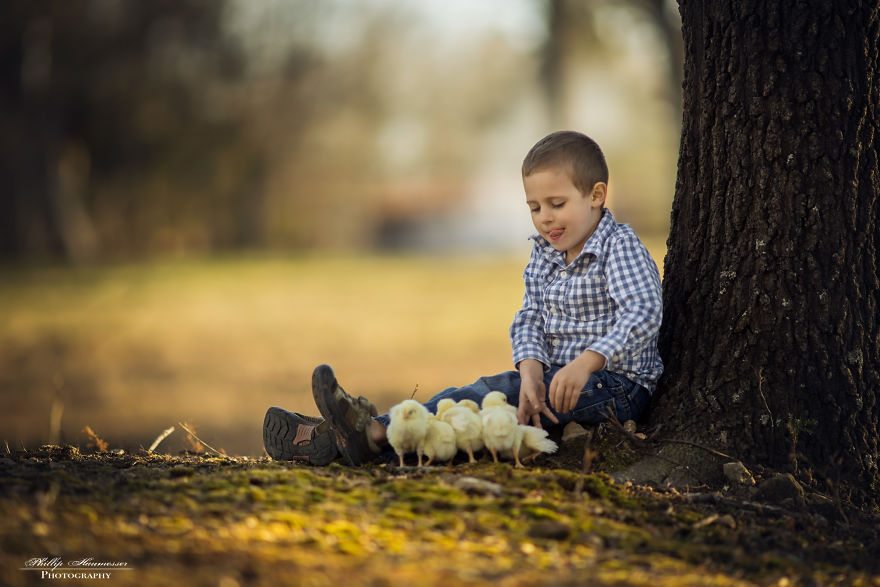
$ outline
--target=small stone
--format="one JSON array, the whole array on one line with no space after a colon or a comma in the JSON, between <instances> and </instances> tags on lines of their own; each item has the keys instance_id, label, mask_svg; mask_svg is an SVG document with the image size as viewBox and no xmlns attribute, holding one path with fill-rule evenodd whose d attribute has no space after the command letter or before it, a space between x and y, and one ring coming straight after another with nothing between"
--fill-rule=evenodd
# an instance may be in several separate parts
<instances>
[{"instance_id":1,"label":"small stone","mask_svg":"<svg viewBox=\"0 0 880 587\"><path fill-rule=\"evenodd\" d=\"M771 503L780 503L787 499L792 499L797 502L803 502L805 493L802 487L790 473L776 475L765 480L760 483L757 488L756 497L759 500Z\"/></svg>"},{"instance_id":2,"label":"small stone","mask_svg":"<svg viewBox=\"0 0 880 587\"><path fill-rule=\"evenodd\" d=\"M694 530L711 525L717 525L726 527L730 529L736 529L736 521L731 514L720 515L716 513L709 516L699 521L693 525Z\"/></svg>"},{"instance_id":3,"label":"small stone","mask_svg":"<svg viewBox=\"0 0 880 587\"><path fill-rule=\"evenodd\" d=\"M588 434L587 430L582 426L576 422L570 422L564 427L561 440L564 443L584 437Z\"/></svg>"},{"instance_id":4,"label":"small stone","mask_svg":"<svg viewBox=\"0 0 880 587\"><path fill-rule=\"evenodd\" d=\"M735 518L730 514L725 514L719 518L717 523L721 525L725 526L730 529L735 529L737 524Z\"/></svg>"},{"instance_id":5,"label":"small stone","mask_svg":"<svg viewBox=\"0 0 880 587\"><path fill-rule=\"evenodd\" d=\"M457 479L453 484L454 487L466 493L471 494L493 495L498 496L503 495L503 489L501 485L493 482L467 476Z\"/></svg>"},{"instance_id":6,"label":"small stone","mask_svg":"<svg viewBox=\"0 0 880 587\"><path fill-rule=\"evenodd\" d=\"M724 476L732 483L740 485L755 485L755 479L747 468L739 461L724 463L723 468Z\"/></svg>"}]
</instances>

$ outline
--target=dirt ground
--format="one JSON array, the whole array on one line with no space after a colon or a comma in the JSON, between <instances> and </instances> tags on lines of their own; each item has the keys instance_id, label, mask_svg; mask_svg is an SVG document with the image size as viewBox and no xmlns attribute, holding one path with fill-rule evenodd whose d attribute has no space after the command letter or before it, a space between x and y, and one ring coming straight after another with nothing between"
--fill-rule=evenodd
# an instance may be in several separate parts
<instances>
[{"instance_id":1,"label":"dirt ground","mask_svg":"<svg viewBox=\"0 0 880 587\"><path fill-rule=\"evenodd\" d=\"M37 585L53 577L71 584L93 584L95 573L109 573L113 585L526 585L880 585L880 518L790 481L779 486L777 474L756 475L756 484L677 490L615 482L605 471L627 454L626 440L611 430L591 445L590 473L583 473L584 440L566 440L560 451L521 469L487 460L426 468L374 464L354 469L336 464L321 469L262 458L114 453L82 454L74 447L46 446L36 450L7 452L0 460L0 585Z\"/></svg>"}]
</instances>

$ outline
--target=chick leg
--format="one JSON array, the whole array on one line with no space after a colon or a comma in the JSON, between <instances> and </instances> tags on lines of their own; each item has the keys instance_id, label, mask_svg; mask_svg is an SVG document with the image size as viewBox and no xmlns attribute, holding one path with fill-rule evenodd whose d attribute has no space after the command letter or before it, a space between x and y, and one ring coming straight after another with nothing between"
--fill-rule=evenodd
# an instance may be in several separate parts
<instances>
[{"instance_id":1,"label":"chick leg","mask_svg":"<svg viewBox=\"0 0 880 587\"><path fill-rule=\"evenodd\" d=\"M471 445L467 445L467 452L469 459L469 463L474 463L477 461L476 460L474 456L473 449Z\"/></svg>"},{"instance_id":2,"label":"chick leg","mask_svg":"<svg viewBox=\"0 0 880 587\"><path fill-rule=\"evenodd\" d=\"M524 468L524 467L519 458L519 447L515 446L513 448L513 454L515 462L515 468Z\"/></svg>"},{"instance_id":3,"label":"chick leg","mask_svg":"<svg viewBox=\"0 0 880 587\"><path fill-rule=\"evenodd\" d=\"M398 455L400 463L400 467L404 467L404 457L402 452L397 452Z\"/></svg>"},{"instance_id":4,"label":"chick leg","mask_svg":"<svg viewBox=\"0 0 880 587\"><path fill-rule=\"evenodd\" d=\"M497 453L495 449L490 447L489 450L493 458L493 462L496 463L500 462L498 460Z\"/></svg>"},{"instance_id":5,"label":"chick leg","mask_svg":"<svg viewBox=\"0 0 880 587\"><path fill-rule=\"evenodd\" d=\"M418 461L418 465L419 467L423 466L422 462L422 458L423 454L421 450L418 450L417 453Z\"/></svg>"},{"instance_id":6,"label":"chick leg","mask_svg":"<svg viewBox=\"0 0 880 587\"><path fill-rule=\"evenodd\" d=\"M433 461L434 457L432 456L430 456L424 464L425 467L430 466Z\"/></svg>"}]
</instances>

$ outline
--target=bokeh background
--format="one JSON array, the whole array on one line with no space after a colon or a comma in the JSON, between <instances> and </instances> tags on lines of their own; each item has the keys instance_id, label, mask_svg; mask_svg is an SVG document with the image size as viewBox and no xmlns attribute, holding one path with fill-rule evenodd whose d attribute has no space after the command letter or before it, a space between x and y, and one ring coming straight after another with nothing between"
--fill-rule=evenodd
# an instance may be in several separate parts
<instances>
[{"instance_id":1,"label":"bokeh background","mask_svg":"<svg viewBox=\"0 0 880 587\"><path fill-rule=\"evenodd\" d=\"M518 172L523 155L541 136L560 128L578 129L600 142L611 169L609 206L617 218L634 226L662 267L674 183L680 127L681 40L677 6L668 0L55 0L11 0L0 7L0 439L12 450L49 441L88 445L87 425L116 448L147 447L164 428L183 422L197 429L200 438L233 454L262 455L260 428L266 407L274 404L312 414L310 372L317 363L330 363L348 391L369 396L382 409L413 394L423 400L446 387L511 368L507 330L520 301L531 226ZM181 451L185 441L178 431L160 445L160 451Z\"/></svg>"}]
</instances>

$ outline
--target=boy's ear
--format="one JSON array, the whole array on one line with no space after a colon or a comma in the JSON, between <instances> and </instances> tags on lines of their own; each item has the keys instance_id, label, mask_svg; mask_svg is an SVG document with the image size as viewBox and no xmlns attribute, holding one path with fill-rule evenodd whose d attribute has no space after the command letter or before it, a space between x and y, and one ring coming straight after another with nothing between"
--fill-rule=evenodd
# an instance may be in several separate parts
<instances>
[{"instance_id":1,"label":"boy's ear","mask_svg":"<svg viewBox=\"0 0 880 587\"><path fill-rule=\"evenodd\" d=\"M591 193L591 204L594 206L603 206L605 202L607 195L607 184L604 182L596 182L593 186Z\"/></svg>"}]
</instances>

